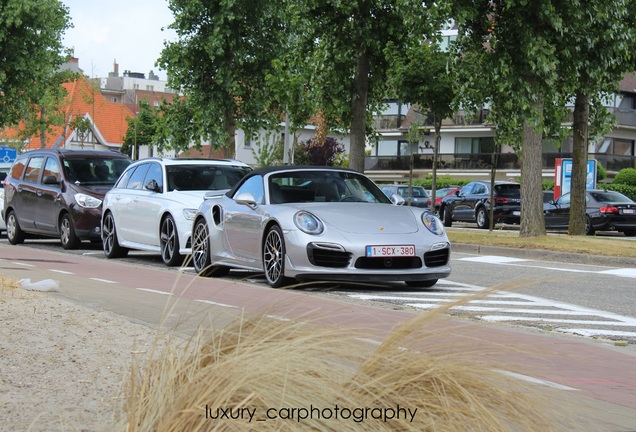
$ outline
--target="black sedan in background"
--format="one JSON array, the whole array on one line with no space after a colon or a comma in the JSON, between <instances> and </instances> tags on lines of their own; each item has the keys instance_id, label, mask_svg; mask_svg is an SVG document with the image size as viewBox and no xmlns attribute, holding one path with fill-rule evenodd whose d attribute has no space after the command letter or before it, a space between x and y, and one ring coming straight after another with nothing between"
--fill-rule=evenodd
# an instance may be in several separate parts
<instances>
[{"instance_id":1,"label":"black sedan in background","mask_svg":"<svg viewBox=\"0 0 636 432\"><path fill-rule=\"evenodd\" d=\"M622 232L627 236L636 236L636 202L619 192L607 190L586 190L586 234L591 235L598 231L615 231ZM551 229L567 229L569 224L570 204L570 194L568 193L544 205L544 212L546 228Z\"/></svg>"}]
</instances>

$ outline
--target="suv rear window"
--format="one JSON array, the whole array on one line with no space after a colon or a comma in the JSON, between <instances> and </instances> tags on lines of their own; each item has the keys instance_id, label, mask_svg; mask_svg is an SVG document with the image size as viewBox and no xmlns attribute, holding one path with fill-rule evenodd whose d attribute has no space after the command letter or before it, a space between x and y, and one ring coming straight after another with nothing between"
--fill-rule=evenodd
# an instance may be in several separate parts
<instances>
[{"instance_id":1,"label":"suv rear window","mask_svg":"<svg viewBox=\"0 0 636 432\"><path fill-rule=\"evenodd\" d=\"M503 184L501 185L496 185L495 188L496 193L501 196L505 196L520 197L520 184Z\"/></svg>"}]
</instances>

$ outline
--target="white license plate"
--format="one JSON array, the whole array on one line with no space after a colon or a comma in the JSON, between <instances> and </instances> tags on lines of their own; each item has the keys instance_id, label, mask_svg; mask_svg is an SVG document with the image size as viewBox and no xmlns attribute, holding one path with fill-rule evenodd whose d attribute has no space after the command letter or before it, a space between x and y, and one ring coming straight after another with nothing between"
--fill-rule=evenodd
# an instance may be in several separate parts
<instances>
[{"instance_id":1,"label":"white license plate","mask_svg":"<svg viewBox=\"0 0 636 432\"><path fill-rule=\"evenodd\" d=\"M366 247L366 257L390 257L411 256L415 256L415 245L371 245Z\"/></svg>"},{"instance_id":2,"label":"white license plate","mask_svg":"<svg viewBox=\"0 0 636 432\"><path fill-rule=\"evenodd\" d=\"M636 213L636 210L632 209L623 209L622 212L624 214L632 214Z\"/></svg>"},{"instance_id":3,"label":"white license plate","mask_svg":"<svg viewBox=\"0 0 636 432\"><path fill-rule=\"evenodd\" d=\"M514 216L520 216L520 211L513 211L512 214Z\"/></svg>"}]
</instances>

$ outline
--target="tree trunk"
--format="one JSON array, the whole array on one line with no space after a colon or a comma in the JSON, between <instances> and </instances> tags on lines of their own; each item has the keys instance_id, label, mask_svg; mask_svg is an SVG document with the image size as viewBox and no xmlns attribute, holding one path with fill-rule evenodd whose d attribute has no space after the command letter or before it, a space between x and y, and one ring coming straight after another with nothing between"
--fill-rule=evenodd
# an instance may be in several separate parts
<instances>
[{"instance_id":1,"label":"tree trunk","mask_svg":"<svg viewBox=\"0 0 636 432\"><path fill-rule=\"evenodd\" d=\"M40 147L42 148L46 148L46 130L45 119L46 111L44 107L41 108L40 119Z\"/></svg>"},{"instance_id":2,"label":"tree trunk","mask_svg":"<svg viewBox=\"0 0 636 432\"><path fill-rule=\"evenodd\" d=\"M441 139L441 119L434 118L434 122L435 138L435 142L433 152L432 175L431 201L431 205L430 209L432 213L436 213L435 203L436 199L437 185L436 179L437 175L437 167L439 156L439 150Z\"/></svg>"},{"instance_id":3,"label":"tree trunk","mask_svg":"<svg viewBox=\"0 0 636 432\"><path fill-rule=\"evenodd\" d=\"M576 95L573 117L573 153L572 170L570 196L571 196L570 205L569 226L568 233L571 235L585 235L586 213L586 185L588 152L587 143L589 111L589 96L579 91Z\"/></svg>"},{"instance_id":4,"label":"tree trunk","mask_svg":"<svg viewBox=\"0 0 636 432\"><path fill-rule=\"evenodd\" d=\"M226 133L225 157L232 159L236 157L235 140L236 128L236 124L234 116L234 112L227 112L224 119L223 126Z\"/></svg>"},{"instance_id":5,"label":"tree trunk","mask_svg":"<svg viewBox=\"0 0 636 432\"><path fill-rule=\"evenodd\" d=\"M354 95L352 101L352 117L350 141L350 153L349 168L364 173L366 138L366 123L367 115L366 111L367 107L369 79L370 61L368 51L365 49L358 58L354 82Z\"/></svg>"},{"instance_id":6,"label":"tree trunk","mask_svg":"<svg viewBox=\"0 0 636 432\"><path fill-rule=\"evenodd\" d=\"M542 139L543 109L542 100L534 102L536 118L525 119L523 127L521 173L521 216L520 237L542 236L546 234L543 212L542 183Z\"/></svg>"}]
</instances>

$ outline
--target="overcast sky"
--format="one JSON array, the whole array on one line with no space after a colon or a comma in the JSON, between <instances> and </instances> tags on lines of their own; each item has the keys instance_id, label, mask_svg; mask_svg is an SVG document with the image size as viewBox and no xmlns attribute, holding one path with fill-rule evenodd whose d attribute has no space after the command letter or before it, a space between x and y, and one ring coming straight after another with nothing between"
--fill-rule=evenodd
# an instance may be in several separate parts
<instances>
[{"instance_id":1,"label":"overcast sky","mask_svg":"<svg viewBox=\"0 0 636 432\"><path fill-rule=\"evenodd\" d=\"M126 70L144 73L147 77L150 70L154 71L162 80L166 80L166 73L154 65L164 45L164 40L175 40L175 32L168 30L161 31L173 22L173 17L169 9L167 0L61 0L69 9L74 27L66 31L63 41L65 46L74 49L74 54L79 60L79 67L90 77L106 77L113 69L114 60L118 63L120 75Z\"/></svg>"}]
</instances>

